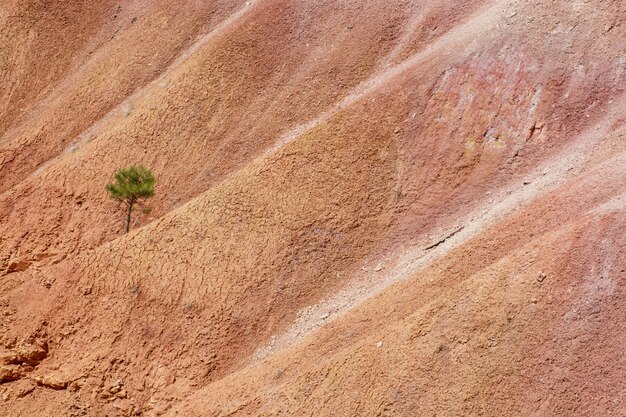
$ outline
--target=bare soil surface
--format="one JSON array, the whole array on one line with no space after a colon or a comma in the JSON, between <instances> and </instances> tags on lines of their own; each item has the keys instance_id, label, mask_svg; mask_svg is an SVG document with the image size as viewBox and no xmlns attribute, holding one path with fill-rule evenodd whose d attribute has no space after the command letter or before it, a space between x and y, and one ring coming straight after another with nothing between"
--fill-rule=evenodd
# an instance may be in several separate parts
<instances>
[{"instance_id":1,"label":"bare soil surface","mask_svg":"<svg viewBox=\"0 0 626 417\"><path fill-rule=\"evenodd\" d=\"M623 416L626 411L626 109L626 2L619 0L333 1L308 2L280 0L178 2L133 0L128 2L8 1L0 5L0 192L0 416ZM159 180L150 215L136 215L129 235L121 234L123 214L103 189L116 169L132 163L150 166Z\"/></svg>"}]
</instances>

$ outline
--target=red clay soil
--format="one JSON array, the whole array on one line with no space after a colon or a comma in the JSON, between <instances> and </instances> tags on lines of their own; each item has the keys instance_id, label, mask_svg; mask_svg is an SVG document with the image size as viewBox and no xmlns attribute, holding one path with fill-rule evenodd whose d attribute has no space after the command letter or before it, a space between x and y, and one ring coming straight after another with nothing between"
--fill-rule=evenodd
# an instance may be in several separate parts
<instances>
[{"instance_id":1,"label":"red clay soil","mask_svg":"<svg viewBox=\"0 0 626 417\"><path fill-rule=\"evenodd\" d=\"M626 412L626 115L626 3L620 0L560 1L258 1L8 2L0 6L0 34L8 52L1 55L0 136L0 415L15 416L440 416L624 416ZM103 189L117 167L142 163L154 169L159 181L150 216L137 215L131 233L121 235L122 215Z\"/></svg>"}]
</instances>

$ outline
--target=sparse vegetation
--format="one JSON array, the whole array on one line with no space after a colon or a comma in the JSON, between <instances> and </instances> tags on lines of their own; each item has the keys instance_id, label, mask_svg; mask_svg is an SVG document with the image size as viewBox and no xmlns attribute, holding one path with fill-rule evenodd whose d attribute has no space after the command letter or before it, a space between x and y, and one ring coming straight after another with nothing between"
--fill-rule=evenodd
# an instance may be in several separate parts
<instances>
[{"instance_id":1,"label":"sparse vegetation","mask_svg":"<svg viewBox=\"0 0 626 417\"><path fill-rule=\"evenodd\" d=\"M124 227L125 233L129 232L132 213L136 206L146 199L154 196L154 188L156 181L154 174L144 166L136 166L132 165L127 168L120 169L115 174L115 181L108 184L105 187L111 197L123 203L126 211L126 215ZM143 207L143 212L147 212L149 209Z\"/></svg>"}]
</instances>

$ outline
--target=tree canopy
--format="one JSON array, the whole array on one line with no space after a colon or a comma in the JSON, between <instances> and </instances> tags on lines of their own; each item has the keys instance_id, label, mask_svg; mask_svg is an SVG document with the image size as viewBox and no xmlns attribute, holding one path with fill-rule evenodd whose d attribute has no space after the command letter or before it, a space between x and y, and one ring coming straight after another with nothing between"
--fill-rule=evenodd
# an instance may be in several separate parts
<instances>
[{"instance_id":1,"label":"tree canopy","mask_svg":"<svg viewBox=\"0 0 626 417\"><path fill-rule=\"evenodd\" d=\"M154 174L144 166L138 166L132 165L127 168L123 168L114 173L115 181L106 185L106 189L111 197L126 204L127 208L125 227L125 232L129 232L132 211L136 203L143 199L146 199L154 196L154 188L156 181Z\"/></svg>"}]
</instances>

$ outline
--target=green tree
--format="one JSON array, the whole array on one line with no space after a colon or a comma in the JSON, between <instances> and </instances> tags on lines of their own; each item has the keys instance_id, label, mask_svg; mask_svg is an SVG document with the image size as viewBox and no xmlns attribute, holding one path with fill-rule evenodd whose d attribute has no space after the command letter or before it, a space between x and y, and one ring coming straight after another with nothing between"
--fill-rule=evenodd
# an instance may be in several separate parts
<instances>
[{"instance_id":1,"label":"green tree","mask_svg":"<svg viewBox=\"0 0 626 417\"><path fill-rule=\"evenodd\" d=\"M126 209L125 233L128 233L130 226L132 212L136 205L143 200L154 196L154 188L156 181L154 175L150 170L143 166L136 166L132 165L127 168L120 169L115 174L115 181L106 185L106 189L111 197L123 203Z\"/></svg>"}]
</instances>

